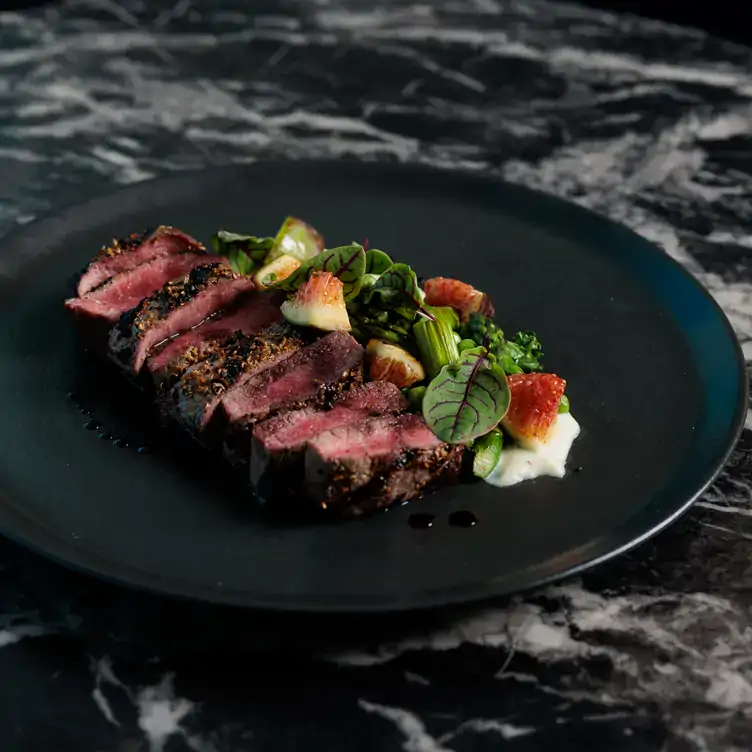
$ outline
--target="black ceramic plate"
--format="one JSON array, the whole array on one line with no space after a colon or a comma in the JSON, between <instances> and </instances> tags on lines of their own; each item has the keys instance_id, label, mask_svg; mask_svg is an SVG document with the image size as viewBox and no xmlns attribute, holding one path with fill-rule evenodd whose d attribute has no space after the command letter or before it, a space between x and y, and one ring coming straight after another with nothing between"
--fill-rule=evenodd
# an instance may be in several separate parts
<instances>
[{"instance_id":1,"label":"black ceramic plate","mask_svg":"<svg viewBox=\"0 0 752 752\"><path fill-rule=\"evenodd\" d=\"M680 515L716 476L740 432L747 401L743 359L729 324L708 294L658 248L606 219L547 196L485 178L393 165L283 162L221 169L135 185L24 229L0 245L0 392L5 399L0 431L0 532L65 564L123 583L170 594L253 607L315 611L389 611L434 606L511 593L575 571L636 545ZM251 496L224 466L190 443L157 431L129 385L88 363L62 306L70 277L109 238L167 222L205 239L218 227L271 234L289 212L318 226L331 246L362 239L413 265L420 275L459 277L489 292L496 304L498 321L510 332L522 327L536 331L545 345L547 369L566 377L573 413L584 428L568 463L579 470L560 480L546 478L502 490L480 483L459 486L362 521L324 525L275 523L257 514ZM479 524L469 529L449 526L448 515L461 509L475 512ZM436 515L432 529L411 529L408 516L419 511ZM100 440L77 403L90 410L102 433L124 441Z\"/></svg>"}]
</instances>

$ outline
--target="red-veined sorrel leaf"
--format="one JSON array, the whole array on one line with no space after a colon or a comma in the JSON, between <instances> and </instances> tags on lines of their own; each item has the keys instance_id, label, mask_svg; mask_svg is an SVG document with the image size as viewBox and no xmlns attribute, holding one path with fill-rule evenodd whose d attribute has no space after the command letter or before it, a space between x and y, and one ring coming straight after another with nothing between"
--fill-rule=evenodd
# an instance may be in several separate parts
<instances>
[{"instance_id":1,"label":"red-veined sorrel leaf","mask_svg":"<svg viewBox=\"0 0 752 752\"><path fill-rule=\"evenodd\" d=\"M275 242L272 237L261 237L246 235L220 230L210 240L211 246L217 255L226 258L229 265L238 274L249 276L257 266L261 265Z\"/></svg>"},{"instance_id":2,"label":"red-veined sorrel leaf","mask_svg":"<svg viewBox=\"0 0 752 752\"><path fill-rule=\"evenodd\" d=\"M394 263L383 272L376 281L371 289L371 299L380 294L382 304L391 307L409 305L419 308L423 305L423 294L418 284L416 274L409 265L401 263Z\"/></svg>"},{"instance_id":3,"label":"red-veined sorrel leaf","mask_svg":"<svg viewBox=\"0 0 752 752\"><path fill-rule=\"evenodd\" d=\"M454 444L466 443L479 437L496 427L508 410L510 399L510 392L504 371L496 362L488 357L485 348L479 347L462 352L458 363L445 366L430 383L423 398L422 411L427 424L441 440Z\"/></svg>"},{"instance_id":4,"label":"red-veined sorrel leaf","mask_svg":"<svg viewBox=\"0 0 752 752\"><path fill-rule=\"evenodd\" d=\"M294 291L306 280L312 271L326 271L339 278L343 284L343 290L345 301L354 298L359 292L365 271L365 252L360 244L354 243L350 245L326 250L310 259L291 275L277 283L264 280L264 284L269 284L278 289L289 291Z\"/></svg>"}]
</instances>

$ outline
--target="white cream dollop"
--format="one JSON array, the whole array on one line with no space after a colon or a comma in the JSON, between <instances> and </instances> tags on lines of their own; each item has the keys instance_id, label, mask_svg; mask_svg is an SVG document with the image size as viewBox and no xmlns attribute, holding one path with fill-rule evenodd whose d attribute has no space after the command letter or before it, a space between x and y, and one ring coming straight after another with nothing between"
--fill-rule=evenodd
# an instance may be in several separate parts
<instances>
[{"instance_id":1,"label":"white cream dollop","mask_svg":"<svg viewBox=\"0 0 752 752\"><path fill-rule=\"evenodd\" d=\"M563 413L558 415L545 442L528 441L525 447L517 446L504 449L496 466L488 476L485 481L500 488L542 476L563 477L566 469L566 462L572 445L580 432L580 426L570 413Z\"/></svg>"}]
</instances>

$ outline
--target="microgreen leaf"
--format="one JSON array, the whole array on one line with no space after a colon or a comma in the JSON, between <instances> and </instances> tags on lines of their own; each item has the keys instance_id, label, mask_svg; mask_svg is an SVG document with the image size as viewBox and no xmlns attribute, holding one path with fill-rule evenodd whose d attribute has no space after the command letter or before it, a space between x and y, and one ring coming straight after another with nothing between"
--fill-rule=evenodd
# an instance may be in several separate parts
<instances>
[{"instance_id":1,"label":"microgreen leaf","mask_svg":"<svg viewBox=\"0 0 752 752\"><path fill-rule=\"evenodd\" d=\"M409 305L419 309L423 305L424 295L418 284L416 274L409 265L401 263L394 263L381 274L371 288L370 295L371 301L376 295L380 296L382 305L392 307Z\"/></svg>"},{"instance_id":2,"label":"microgreen leaf","mask_svg":"<svg viewBox=\"0 0 752 752\"><path fill-rule=\"evenodd\" d=\"M382 275L393 263L390 257L383 251L376 249L370 249L366 251L366 267L365 272L368 274Z\"/></svg>"},{"instance_id":3,"label":"microgreen leaf","mask_svg":"<svg viewBox=\"0 0 752 752\"><path fill-rule=\"evenodd\" d=\"M428 386L422 404L422 414L427 423L440 440L455 444L466 443L484 435L497 426L508 410L510 399L510 391L504 371L496 362L488 357L485 348L478 347L461 352L459 362L445 366Z\"/></svg>"},{"instance_id":4,"label":"microgreen leaf","mask_svg":"<svg viewBox=\"0 0 752 752\"><path fill-rule=\"evenodd\" d=\"M225 258L232 269L239 274L248 276L263 262L274 243L274 239L269 237L261 237L246 235L220 230L212 236L210 243L212 248L217 255Z\"/></svg>"},{"instance_id":5,"label":"microgreen leaf","mask_svg":"<svg viewBox=\"0 0 752 752\"><path fill-rule=\"evenodd\" d=\"M365 270L365 252L360 244L353 243L347 246L325 250L307 261L292 274L288 277L275 284L263 280L264 284L271 284L277 289L288 291L294 291L306 280L312 271L328 271L342 281L345 300L349 300L355 297L359 292Z\"/></svg>"}]
</instances>

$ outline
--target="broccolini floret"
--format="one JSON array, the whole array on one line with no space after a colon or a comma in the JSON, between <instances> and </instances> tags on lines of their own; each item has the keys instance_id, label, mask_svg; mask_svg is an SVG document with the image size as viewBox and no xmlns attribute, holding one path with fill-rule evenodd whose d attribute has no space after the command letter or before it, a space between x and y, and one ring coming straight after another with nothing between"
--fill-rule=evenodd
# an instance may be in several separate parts
<instances>
[{"instance_id":1,"label":"broccolini floret","mask_svg":"<svg viewBox=\"0 0 752 752\"><path fill-rule=\"evenodd\" d=\"M532 332L521 331L516 333L512 340L505 339L502 329L496 325L494 321L480 314L472 313L467 322L460 327L460 335L465 339L470 339L479 345L486 347L491 354L495 356L498 362L507 374L534 372L542 370L542 363L543 353L541 344L536 335Z\"/></svg>"}]
</instances>

